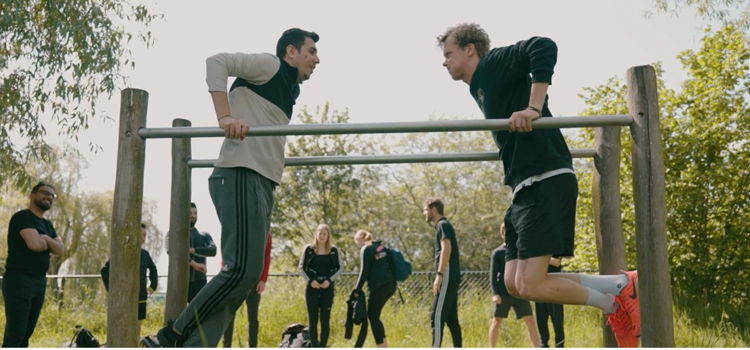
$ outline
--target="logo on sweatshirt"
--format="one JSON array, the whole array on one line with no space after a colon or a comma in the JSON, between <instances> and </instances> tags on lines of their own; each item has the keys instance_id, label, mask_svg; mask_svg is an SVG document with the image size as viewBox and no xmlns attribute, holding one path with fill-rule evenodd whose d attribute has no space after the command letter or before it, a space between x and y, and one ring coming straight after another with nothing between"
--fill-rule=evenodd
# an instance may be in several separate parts
<instances>
[{"instance_id":1,"label":"logo on sweatshirt","mask_svg":"<svg viewBox=\"0 0 750 350\"><path fill-rule=\"evenodd\" d=\"M484 107L485 93L483 89L481 88L480 87L477 91L476 97L476 101L478 104L479 108L483 111L484 111Z\"/></svg>"}]
</instances>

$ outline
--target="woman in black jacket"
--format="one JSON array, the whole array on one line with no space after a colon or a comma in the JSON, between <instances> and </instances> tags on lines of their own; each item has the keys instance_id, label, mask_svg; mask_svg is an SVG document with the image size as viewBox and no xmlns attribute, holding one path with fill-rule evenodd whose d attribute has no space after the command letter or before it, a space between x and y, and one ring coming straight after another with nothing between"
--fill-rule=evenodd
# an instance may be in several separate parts
<instances>
[{"instance_id":1,"label":"woman in black jacket","mask_svg":"<svg viewBox=\"0 0 750 350\"><path fill-rule=\"evenodd\" d=\"M305 296L309 321L309 331L313 347L326 347L330 329L329 325L331 309L334 297L334 280L340 274L342 265L340 255L336 247L332 246L329 228L326 224L320 224L316 230L313 243L305 246L299 262L299 268L307 286ZM319 339L317 332L318 320L321 326Z\"/></svg>"},{"instance_id":2,"label":"woman in black jacket","mask_svg":"<svg viewBox=\"0 0 750 350\"><path fill-rule=\"evenodd\" d=\"M355 242L361 249L361 266L357 283L355 289L355 293L362 293L362 287L366 280L368 284L369 296L367 304L367 310L368 318L376 343L378 347L388 347L384 327L380 319L380 315L383 308L388 300L394 293L397 285L391 265L388 249L383 245L381 241L375 241L372 234L364 230L360 230L355 233L354 238Z\"/></svg>"}]
</instances>

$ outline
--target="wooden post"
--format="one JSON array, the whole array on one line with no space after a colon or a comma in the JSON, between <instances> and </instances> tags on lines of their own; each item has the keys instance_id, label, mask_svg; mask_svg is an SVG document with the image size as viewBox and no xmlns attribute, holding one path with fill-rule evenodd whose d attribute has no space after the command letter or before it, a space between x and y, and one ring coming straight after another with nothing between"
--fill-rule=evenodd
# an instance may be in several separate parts
<instances>
[{"instance_id":1,"label":"wooden post","mask_svg":"<svg viewBox=\"0 0 750 350\"><path fill-rule=\"evenodd\" d=\"M139 283L140 245L140 230L142 211L143 187L145 152L145 140L138 135L138 129L146 126L148 95L147 91L129 88L122 91L121 98L118 150L110 245L110 273L107 320L107 343L109 347L136 347L138 343L137 334L137 308Z\"/></svg>"},{"instance_id":2,"label":"wooden post","mask_svg":"<svg viewBox=\"0 0 750 350\"><path fill-rule=\"evenodd\" d=\"M601 127L595 129L595 144L596 154L593 159L595 167L593 177L593 207L598 258L600 275L618 274L627 267L621 216L620 173L620 161L621 147L620 143L621 127ZM604 347L617 347L617 343L604 317L602 323Z\"/></svg>"},{"instance_id":3,"label":"wooden post","mask_svg":"<svg viewBox=\"0 0 750 350\"><path fill-rule=\"evenodd\" d=\"M633 176L633 194L635 210L636 242L640 291L641 321L641 341L643 347L675 347L674 338L672 304L672 293L666 241L665 174L660 133L658 99L655 69L650 66L639 66L628 69L626 76L628 88L628 108L635 121L631 124Z\"/></svg>"},{"instance_id":4,"label":"wooden post","mask_svg":"<svg viewBox=\"0 0 750 350\"><path fill-rule=\"evenodd\" d=\"M191 170L186 163L191 157L191 138L172 138L172 173L169 238L168 254L169 258L169 272L164 319L165 323L170 320L175 320L186 306L187 302L189 279L189 218L191 191ZM173 119L173 127L191 127L190 121L183 119Z\"/></svg>"}]
</instances>

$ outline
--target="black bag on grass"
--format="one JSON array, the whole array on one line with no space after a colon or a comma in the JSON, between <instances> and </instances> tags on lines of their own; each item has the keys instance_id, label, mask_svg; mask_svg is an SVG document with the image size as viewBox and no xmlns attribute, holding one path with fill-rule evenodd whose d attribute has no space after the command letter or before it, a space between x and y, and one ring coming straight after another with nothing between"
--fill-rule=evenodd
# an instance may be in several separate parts
<instances>
[{"instance_id":1,"label":"black bag on grass","mask_svg":"<svg viewBox=\"0 0 750 350\"><path fill-rule=\"evenodd\" d=\"M79 325L75 325L76 331L70 344L71 347L86 348L101 347L101 345L94 335L87 329Z\"/></svg>"},{"instance_id":2,"label":"black bag on grass","mask_svg":"<svg viewBox=\"0 0 750 350\"><path fill-rule=\"evenodd\" d=\"M290 324L291 325L286 326L282 334L282 338L281 342L279 346L282 348L309 348L313 346L310 339L308 327L300 323Z\"/></svg>"}]
</instances>

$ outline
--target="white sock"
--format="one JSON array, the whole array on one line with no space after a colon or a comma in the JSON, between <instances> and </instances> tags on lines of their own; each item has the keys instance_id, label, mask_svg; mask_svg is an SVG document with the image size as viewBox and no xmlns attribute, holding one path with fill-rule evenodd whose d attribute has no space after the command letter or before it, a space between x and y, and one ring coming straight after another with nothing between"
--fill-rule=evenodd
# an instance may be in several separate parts
<instances>
[{"instance_id":1,"label":"white sock","mask_svg":"<svg viewBox=\"0 0 750 350\"><path fill-rule=\"evenodd\" d=\"M593 306L601 309L604 314L611 314L614 310L614 301L615 297L611 295L602 293L594 289L587 287L588 293L586 304L587 305Z\"/></svg>"},{"instance_id":2,"label":"white sock","mask_svg":"<svg viewBox=\"0 0 750 350\"><path fill-rule=\"evenodd\" d=\"M594 289L602 293L618 295L628 282L628 277L624 274L620 274L616 275L580 275L581 283L583 286Z\"/></svg>"}]
</instances>

